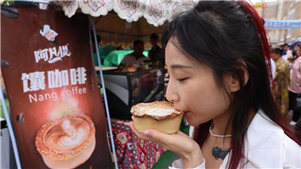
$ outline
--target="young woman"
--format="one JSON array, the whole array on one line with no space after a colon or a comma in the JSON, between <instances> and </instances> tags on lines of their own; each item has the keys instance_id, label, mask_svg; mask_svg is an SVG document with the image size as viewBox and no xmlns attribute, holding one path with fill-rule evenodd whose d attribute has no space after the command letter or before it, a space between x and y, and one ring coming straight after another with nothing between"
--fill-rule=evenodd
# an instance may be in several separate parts
<instances>
[{"instance_id":1,"label":"young woman","mask_svg":"<svg viewBox=\"0 0 301 169\"><path fill-rule=\"evenodd\" d=\"M170 79L167 89L166 98L173 103L175 108L185 112L185 116L190 125L195 127L193 139L180 132L172 135L167 135L155 130L137 131L131 122L131 128L139 138L156 142L179 155L181 158L173 163L171 168L295 168L301 168L301 147L292 131L287 125L273 98L270 86L270 76L265 60L265 56L270 60L269 48L262 20L252 6L247 1L200 1L198 4L177 14L166 28L163 37L163 46L165 50L165 57Z\"/></svg>"}]
</instances>

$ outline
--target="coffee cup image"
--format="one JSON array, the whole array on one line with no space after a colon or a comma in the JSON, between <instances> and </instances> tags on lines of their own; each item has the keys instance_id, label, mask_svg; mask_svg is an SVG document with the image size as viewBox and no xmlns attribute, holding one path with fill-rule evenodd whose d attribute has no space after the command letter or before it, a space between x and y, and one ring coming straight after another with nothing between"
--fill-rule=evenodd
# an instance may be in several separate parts
<instances>
[{"instance_id":1,"label":"coffee cup image","mask_svg":"<svg viewBox=\"0 0 301 169\"><path fill-rule=\"evenodd\" d=\"M96 142L95 137L95 127L93 122L90 117L83 114L75 114L71 115L67 115L60 118L55 119L43 125L37 134L35 143L38 151L41 155L47 167L52 168L75 168L88 160L94 151Z\"/></svg>"}]
</instances>

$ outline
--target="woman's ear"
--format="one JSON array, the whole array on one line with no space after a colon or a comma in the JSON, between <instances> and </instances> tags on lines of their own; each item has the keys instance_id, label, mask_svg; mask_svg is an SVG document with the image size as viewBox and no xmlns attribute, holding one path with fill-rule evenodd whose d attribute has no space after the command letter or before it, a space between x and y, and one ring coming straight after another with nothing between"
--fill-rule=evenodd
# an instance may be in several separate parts
<instances>
[{"instance_id":1,"label":"woman's ear","mask_svg":"<svg viewBox=\"0 0 301 169\"><path fill-rule=\"evenodd\" d=\"M228 74L224 74L223 79L224 77L224 82L225 82L230 92L235 92L240 90L241 89L240 84L236 77L235 77L233 73L226 73Z\"/></svg>"},{"instance_id":2,"label":"woman's ear","mask_svg":"<svg viewBox=\"0 0 301 169\"><path fill-rule=\"evenodd\" d=\"M236 92L240 90L241 88L240 83L237 76L233 73L226 73L228 74L224 74L224 80L226 84L227 85L230 92ZM243 79L243 87L247 83L249 79L249 75L245 67L242 67L241 71L242 71L243 75L242 73Z\"/></svg>"}]
</instances>

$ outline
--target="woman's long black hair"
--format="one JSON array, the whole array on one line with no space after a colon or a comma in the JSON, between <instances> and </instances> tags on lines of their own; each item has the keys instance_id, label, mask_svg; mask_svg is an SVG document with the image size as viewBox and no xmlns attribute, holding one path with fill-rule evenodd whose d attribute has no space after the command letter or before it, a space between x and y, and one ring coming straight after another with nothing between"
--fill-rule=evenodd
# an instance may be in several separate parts
<instances>
[{"instance_id":1,"label":"woman's long black hair","mask_svg":"<svg viewBox=\"0 0 301 169\"><path fill-rule=\"evenodd\" d=\"M282 127L287 135L297 142L297 140L293 133L287 125L276 105L271 91L269 71L266 60L270 56L265 32L262 21L258 14L253 12L256 10L247 2L243 1L201 1L192 8L180 12L175 17L168 25L163 34L162 41L164 50L170 38L175 37L178 43L173 43L184 55L188 57L212 68L218 87L228 92L228 97L232 98L231 94L223 80L223 74L229 73L235 76L240 83L241 90L235 93L235 97L231 100L231 107L233 113L228 122L228 127L231 122L232 130L231 153L231 158L228 164L228 168L238 168L240 162L244 157L244 141L252 109L255 110L262 109L265 114L275 123ZM196 127L194 134L194 138L201 147L206 140L212 120ZM244 72L248 72L249 78L246 84L244 84Z\"/></svg>"}]
</instances>

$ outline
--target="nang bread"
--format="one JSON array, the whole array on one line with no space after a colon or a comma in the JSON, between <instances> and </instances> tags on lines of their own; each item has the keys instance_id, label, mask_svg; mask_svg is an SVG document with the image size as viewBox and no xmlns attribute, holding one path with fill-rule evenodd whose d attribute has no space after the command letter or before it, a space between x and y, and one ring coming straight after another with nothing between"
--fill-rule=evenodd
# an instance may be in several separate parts
<instances>
[{"instance_id":1,"label":"nang bread","mask_svg":"<svg viewBox=\"0 0 301 169\"><path fill-rule=\"evenodd\" d=\"M135 127L138 130L155 129L167 134L172 134L176 133L179 129L181 123L182 117L184 113L181 111L176 110L173 106L173 104L168 102L162 101L154 101L156 102L148 103L140 103L136 105L131 108L131 112L133 116L133 119Z\"/></svg>"}]
</instances>

